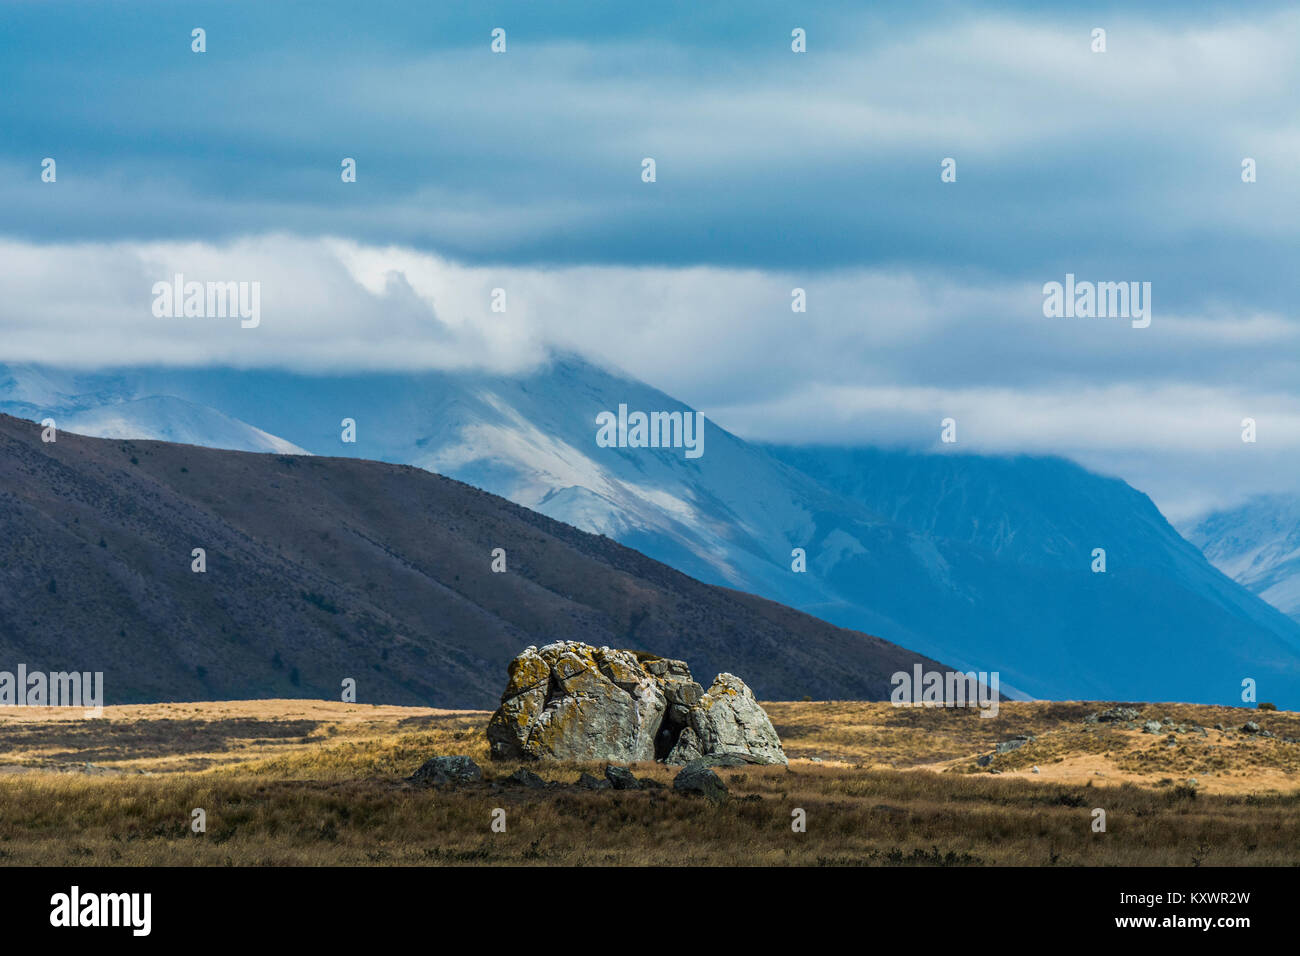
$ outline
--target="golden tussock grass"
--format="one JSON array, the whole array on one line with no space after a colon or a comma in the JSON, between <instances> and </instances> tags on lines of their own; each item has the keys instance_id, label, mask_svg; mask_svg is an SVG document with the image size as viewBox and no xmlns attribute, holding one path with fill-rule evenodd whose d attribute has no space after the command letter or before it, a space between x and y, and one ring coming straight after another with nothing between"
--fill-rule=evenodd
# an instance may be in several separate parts
<instances>
[{"instance_id":1,"label":"golden tussock grass","mask_svg":"<svg viewBox=\"0 0 1300 956\"><path fill-rule=\"evenodd\" d=\"M906 709L856 701L765 704L793 759L790 767L719 768L732 797L719 807L669 789L627 792L579 790L572 785L581 771L601 774L601 765L566 763L528 765L558 787L535 791L503 784L519 764L489 762L483 730L488 714L296 700L111 707L99 721L30 710L0 723L0 864L360 865L633 865L637 864L772 865L1293 865L1300 862L1300 778L1292 736L1300 736L1300 717L1294 714L1148 704L1141 718L1208 727L1174 739L1082 720L1108 704L1004 704L998 717L987 721L970 710ZM428 756L467 753L483 766L484 782L449 788L417 788L404 781ZM974 758L1018 733L1036 739L980 768ZM669 785L677 769L646 763L633 772ZM1277 736L1265 739L1234 731L1249 718ZM206 811L207 833L191 833L191 811ZM807 833L792 832L792 810L806 811ZM1106 833L1092 832L1094 807L1106 811ZM491 816L505 809L506 833L491 832Z\"/></svg>"}]
</instances>

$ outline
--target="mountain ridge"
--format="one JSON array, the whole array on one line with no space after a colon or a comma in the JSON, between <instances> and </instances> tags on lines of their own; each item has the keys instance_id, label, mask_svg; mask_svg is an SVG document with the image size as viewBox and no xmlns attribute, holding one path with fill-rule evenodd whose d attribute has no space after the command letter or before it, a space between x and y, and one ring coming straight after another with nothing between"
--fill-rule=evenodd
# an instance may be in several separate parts
<instances>
[{"instance_id":1,"label":"mountain ridge","mask_svg":"<svg viewBox=\"0 0 1300 956\"><path fill-rule=\"evenodd\" d=\"M508 662L526 645L564 638L631 646L685 659L702 674L733 670L767 698L805 696L884 699L893 671L941 664L869 635L851 632L754 596L706 585L614 542L567 526L469 485L411 466L347 458L249 453L162 442L91 438L62 431L48 444L38 424L0 414L0 512L6 532L0 543L0 659L45 671L104 671L109 703L278 696L339 697L342 680L354 678L360 701L490 708L497 703ZM492 572L493 549L505 548L506 573ZM193 548L205 549L206 571L192 571Z\"/></svg>"},{"instance_id":2,"label":"mountain ridge","mask_svg":"<svg viewBox=\"0 0 1300 956\"><path fill-rule=\"evenodd\" d=\"M850 629L874 634L963 670L996 671L1012 695L1064 699L1140 699L1235 703L1243 678L1257 679L1268 699L1300 701L1300 625L1225 576L1172 528L1147 497L1118 478L1097 475L1065 460L856 449L848 464L827 460L834 450L805 447L796 461L778 447L749 443L707 420L706 454L692 461L678 449L597 447L595 416L623 404L642 410L694 411L659 390L567 356L537 370L514 376L472 372L309 374L279 370L137 369L76 376L40 371L43 389L91 397L102 387L109 403L161 394L200 404L317 454L342 454L412 464L448 475L589 531L603 533L700 581L758 594ZM342 419L356 421L356 444L340 442ZM1091 573L1092 551L1106 549L1106 574ZM845 467L865 475L867 482L845 480ZM796 571L796 548L806 554L806 571Z\"/></svg>"}]
</instances>

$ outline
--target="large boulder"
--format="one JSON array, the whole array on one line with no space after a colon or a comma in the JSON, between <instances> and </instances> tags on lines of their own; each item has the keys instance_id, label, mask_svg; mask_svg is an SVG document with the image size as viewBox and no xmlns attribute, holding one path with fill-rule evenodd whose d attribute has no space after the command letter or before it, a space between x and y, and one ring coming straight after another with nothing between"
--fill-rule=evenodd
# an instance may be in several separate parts
<instances>
[{"instance_id":1,"label":"large boulder","mask_svg":"<svg viewBox=\"0 0 1300 956\"><path fill-rule=\"evenodd\" d=\"M493 759L601 760L622 763L660 759L678 765L703 757L734 754L750 763L787 763L786 758L770 721L744 682L730 674L719 674L707 692L692 677L685 662L629 651L568 641L527 648L508 665L509 680L500 705L488 725L489 748Z\"/></svg>"},{"instance_id":2,"label":"large boulder","mask_svg":"<svg viewBox=\"0 0 1300 956\"><path fill-rule=\"evenodd\" d=\"M667 758L668 763L684 764L701 757L716 755L738 755L753 763L787 764L780 741L769 719L747 686L737 677L728 673L718 675L708 690L690 710L677 742Z\"/></svg>"}]
</instances>

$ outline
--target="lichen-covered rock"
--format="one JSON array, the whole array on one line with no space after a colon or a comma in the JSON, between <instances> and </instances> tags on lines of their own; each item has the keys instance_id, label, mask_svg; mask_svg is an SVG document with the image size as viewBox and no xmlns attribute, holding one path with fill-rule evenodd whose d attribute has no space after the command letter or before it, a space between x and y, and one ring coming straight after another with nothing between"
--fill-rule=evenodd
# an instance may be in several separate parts
<instances>
[{"instance_id":1,"label":"lichen-covered rock","mask_svg":"<svg viewBox=\"0 0 1300 956\"><path fill-rule=\"evenodd\" d=\"M511 662L502 703L487 726L490 751L494 759L604 760L625 763L663 759L680 765L703 756L732 753L756 763L787 763L772 725L745 683L731 674L719 674L707 692L693 679L686 663L642 653L565 641L538 648L530 646Z\"/></svg>"},{"instance_id":2,"label":"lichen-covered rock","mask_svg":"<svg viewBox=\"0 0 1300 956\"><path fill-rule=\"evenodd\" d=\"M436 756L428 760L408 778L409 782L426 786L473 782L482 779L481 769L470 757L463 755Z\"/></svg>"},{"instance_id":3,"label":"lichen-covered rock","mask_svg":"<svg viewBox=\"0 0 1300 956\"><path fill-rule=\"evenodd\" d=\"M698 756L733 754L745 757L751 762L771 764L784 764L788 762L778 737L769 719L747 686L737 677L728 673L717 675L709 689L691 711L689 725L698 740ZM682 754L687 760L696 758Z\"/></svg>"},{"instance_id":4,"label":"lichen-covered rock","mask_svg":"<svg viewBox=\"0 0 1300 956\"><path fill-rule=\"evenodd\" d=\"M500 706L487 727L490 748L493 759L533 759L612 760L622 762L646 761L655 759L655 737L668 704L658 681L650 675L633 652L594 647L577 642L559 642L540 648L528 647L509 665L509 681Z\"/></svg>"},{"instance_id":5,"label":"lichen-covered rock","mask_svg":"<svg viewBox=\"0 0 1300 956\"><path fill-rule=\"evenodd\" d=\"M670 764L679 765L688 763L703 756L699 738L689 724L689 723L680 730L677 741L665 758L665 762ZM670 735L672 731L665 729L664 733ZM689 711L685 719L689 722L690 716Z\"/></svg>"}]
</instances>

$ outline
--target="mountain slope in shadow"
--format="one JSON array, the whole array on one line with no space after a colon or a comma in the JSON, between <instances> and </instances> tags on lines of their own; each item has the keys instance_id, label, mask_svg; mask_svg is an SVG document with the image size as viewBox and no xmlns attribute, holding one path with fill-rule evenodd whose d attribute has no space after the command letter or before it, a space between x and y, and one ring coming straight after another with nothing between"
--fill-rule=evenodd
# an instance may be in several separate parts
<instances>
[{"instance_id":1,"label":"mountain slope in shadow","mask_svg":"<svg viewBox=\"0 0 1300 956\"><path fill-rule=\"evenodd\" d=\"M941 665L875 637L844 629L751 595L702 583L602 536L588 534L476 488L414 467L353 459L235 452L161 442L89 438L65 432L45 444L39 425L0 414L0 669L104 671L107 703L281 696L338 699L344 679L356 679L358 701L461 707L495 707L509 661L524 645L566 639L636 648L685 659L705 682L724 669L741 675L761 698L885 699L894 671ZM496 548L505 549L506 572L491 570ZM194 548L205 551L206 571L192 571Z\"/></svg>"}]
</instances>

